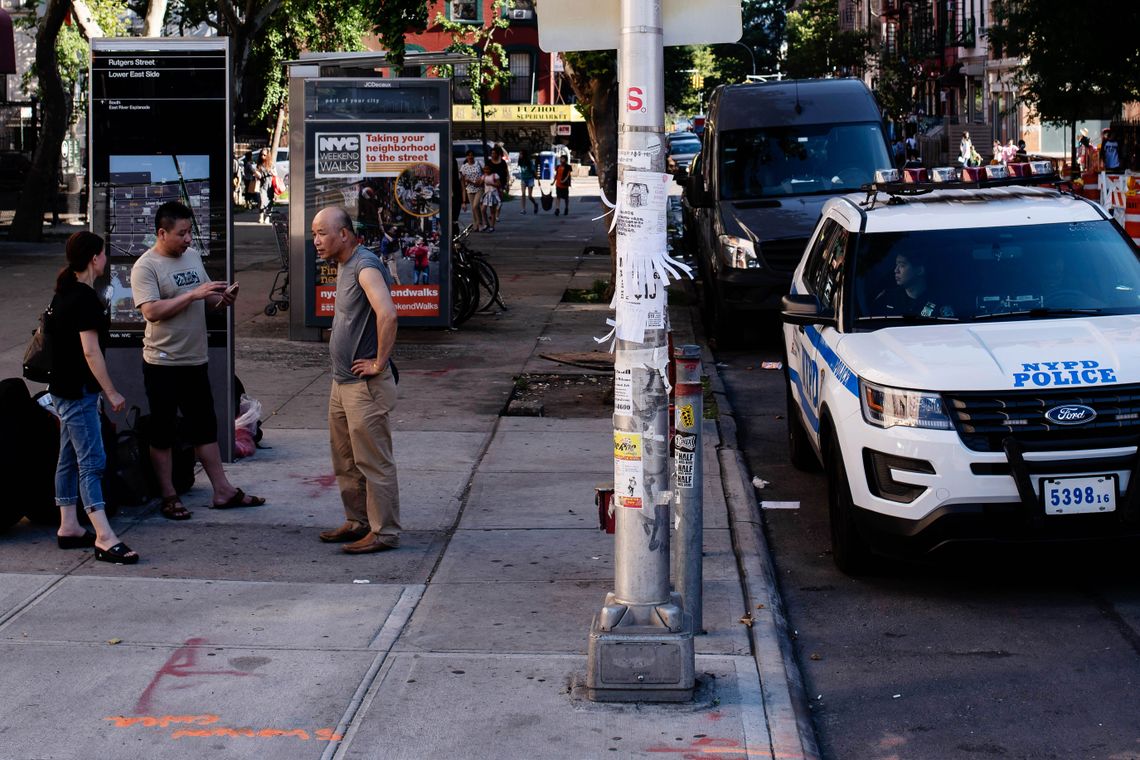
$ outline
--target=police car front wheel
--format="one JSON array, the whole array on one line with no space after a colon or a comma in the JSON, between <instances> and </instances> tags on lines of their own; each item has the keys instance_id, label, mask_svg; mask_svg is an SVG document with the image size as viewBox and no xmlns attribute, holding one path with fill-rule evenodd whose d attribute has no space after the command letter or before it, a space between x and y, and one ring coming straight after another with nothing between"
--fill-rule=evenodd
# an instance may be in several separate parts
<instances>
[{"instance_id":1,"label":"police car front wheel","mask_svg":"<svg viewBox=\"0 0 1140 760\"><path fill-rule=\"evenodd\" d=\"M838 443L833 435L828 449L829 459L827 471L828 481L828 500L833 562L843 573L854 576L866 573L875 567L875 559L866 540L860 533L855 521L855 506L852 499L846 470Z\"/></svg>"}]
</instances>

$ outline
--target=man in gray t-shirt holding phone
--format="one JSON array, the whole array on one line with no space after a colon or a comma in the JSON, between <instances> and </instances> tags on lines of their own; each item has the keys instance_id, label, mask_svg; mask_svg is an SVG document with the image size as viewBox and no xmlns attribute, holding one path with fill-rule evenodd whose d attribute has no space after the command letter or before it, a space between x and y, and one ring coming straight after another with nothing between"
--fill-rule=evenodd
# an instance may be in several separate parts
<instances>
[{"instance_id":1,"label":"man in gray t-shirt holding phone","mask_svg":"<svg viewBox=\"0 0 1140 760\"><path fill-rule=\"evenodd\" d=\"M350 215L341 207L327 207L318 212L312 222L313 244L320 259L338 264L335 306L330 343L333 376L328 415L332 461L345 512L345 521L340 527L320 533L319 538L326 543L345 543L345 553L362 554L398 548L400 531L397 472L393 454L389 416L396 402L396 382L390 361L397 330L397 313L390 294L387 272L375 254L358 244Z\"/></svg>"}]
</instances>

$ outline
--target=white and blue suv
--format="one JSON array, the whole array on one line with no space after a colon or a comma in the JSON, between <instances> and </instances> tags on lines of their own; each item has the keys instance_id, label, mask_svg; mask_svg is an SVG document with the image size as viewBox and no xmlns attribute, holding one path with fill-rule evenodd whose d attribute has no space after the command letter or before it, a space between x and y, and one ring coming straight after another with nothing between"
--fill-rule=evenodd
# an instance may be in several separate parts
<instances>
[{"instance_id":1,"label":"white and blue suv","mask_svg":"<svg viewBox=\"0 0 1140 760\"><path fill-rule=\"evenodd\" d=\"M1056 189L999 182L910 185L888 182L826 203L784 303L783 326L788 385L788 433L793 464L806 469L822 462L827 474L833 558L845 573L865 570L875 555L921 554L957 541L1013 541L1140 536L1139 481L1135 478L1140 442L1140 264L1137 247L1099 205Z\"/></svg>"}]
</instances>

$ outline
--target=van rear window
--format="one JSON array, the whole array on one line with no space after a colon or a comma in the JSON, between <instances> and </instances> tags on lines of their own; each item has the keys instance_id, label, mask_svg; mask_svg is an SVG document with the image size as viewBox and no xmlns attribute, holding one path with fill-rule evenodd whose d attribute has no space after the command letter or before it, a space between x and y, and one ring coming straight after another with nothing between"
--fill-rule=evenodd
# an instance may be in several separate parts
<instances>
[{"instance_id":1,"label":"van rear window","mask_svg":"<svg viewBox=\"0 0 1140 760\"><path fill-rule=\"evenodd\" d=\"M875 170L892 165L880 125L876 122L833 125L801 125L731 130L721 133L719 141L720 195L725 201L816 194L834 194L859 190L860 186L873 180Z\"/></svg>"}]
</instances>

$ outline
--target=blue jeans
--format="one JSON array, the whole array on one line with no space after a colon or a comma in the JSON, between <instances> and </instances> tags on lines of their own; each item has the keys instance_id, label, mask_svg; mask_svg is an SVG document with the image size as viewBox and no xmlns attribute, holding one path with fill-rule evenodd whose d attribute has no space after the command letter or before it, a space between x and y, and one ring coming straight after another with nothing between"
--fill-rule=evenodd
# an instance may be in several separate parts
<instances>
[{"instance_id":1,"label":"blue jeans","mask_svg":"<svg viewBox=\"0 0 1140 760\"><path fill-rule=\"evenodd\" d=\"M65 399L53 395L53 401L60 418L60 449L55 478L55 504L60 507L74 506L81 492L86 512L104 509L104 499L102 491L102 478L107 463L102 440L98 404L99 394L87 394L78 400Z\"/></svg>"}]
</instances>

